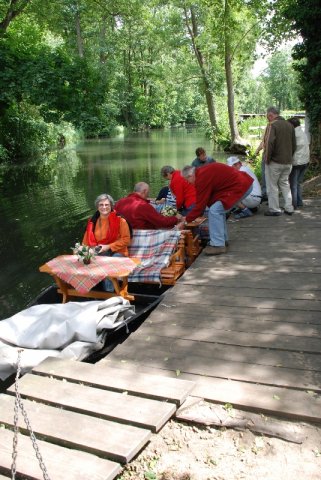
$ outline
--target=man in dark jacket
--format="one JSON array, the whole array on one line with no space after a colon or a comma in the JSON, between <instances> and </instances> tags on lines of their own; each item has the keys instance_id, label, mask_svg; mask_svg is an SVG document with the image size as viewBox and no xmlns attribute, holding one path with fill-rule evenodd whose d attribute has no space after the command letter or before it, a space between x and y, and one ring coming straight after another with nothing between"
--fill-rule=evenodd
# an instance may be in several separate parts
<instances>
[{"instance_id":1,"label":"man in dark jacket","mask_svg":"<svg viewBox=\"0 0 321 480\"><path fill-rule=\"evenodd\" d=\"M267 108L267 118L269 122L265 146L264 156L265 162L265 171L267 187L268 201L269 210L263 215L270 216L279 216L282 212L279 205L279 190L281 191L284 201L284 213L292 216L293 210L292 199L289 181L289 177L292 167L293 157L296 147L295 133L292 125L279 115L279 110L274 107Z\"/></svg>"}]
</instances>

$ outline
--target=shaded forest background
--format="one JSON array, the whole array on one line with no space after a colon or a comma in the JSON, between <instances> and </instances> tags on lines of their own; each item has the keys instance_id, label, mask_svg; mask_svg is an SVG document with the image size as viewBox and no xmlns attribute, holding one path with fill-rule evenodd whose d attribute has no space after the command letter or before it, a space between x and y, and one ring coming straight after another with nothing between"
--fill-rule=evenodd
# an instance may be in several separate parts
<instances>
[{"instance_id":1,"label":"shaded forest background","mask_svg":"<svg viewBox=\"0 0 321 480\"><path fill-rule=\"evenodd\" d=\"M319 0L196 0L192 2L179 0L129 0L0 0L0 163L32 160L53 149L63 147L80 136L88 138L113 135L120 127L136 130L198 123L218 145L231 148L244 145L243 136L249 126L238 122L238 113L264 113L267 106L275 105L283 111L308 112L312 137L312 155L317 162L320 157L321 133L321 5ZM258 76L252 74L259 44L269 56L266 69ZM287 39L295 45L293 49L283 47Z\"/></svg>"}]
</instances>

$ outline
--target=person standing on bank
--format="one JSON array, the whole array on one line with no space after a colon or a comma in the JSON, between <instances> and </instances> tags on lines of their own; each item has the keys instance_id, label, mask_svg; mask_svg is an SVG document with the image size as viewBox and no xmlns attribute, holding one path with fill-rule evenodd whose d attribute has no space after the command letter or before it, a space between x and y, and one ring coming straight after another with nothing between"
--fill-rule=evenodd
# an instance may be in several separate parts
<instances>
[{"instance_id":1,"label":"person standing on bank","mask_svg":"<svg viewBox=\"0 0 321 480\"><path fill-rule=\"evenodd\" d=\"M253 180L247 173L239 171L224 164L220 163L212 163L201 168L197 168L190 166L185 166L182 171L182 175L189 182L195 185L196 193L196 204L192 211L186 215L186 221L190 222L202 215L206 207L210 207L208 217L210 241L209 245L203 250L206 255L217 255L226 253L228 244L228 234L226 220L226 213L251 193Z\"/></svg>"},{"instance_id":2,"label":"person standing on bank","mask_svg":"<svg viewBox=\"0 0 321 480\"><path fill-rule=\"evenodd\" d=\"M293 156L293 164L291 172L289 178L290 186L292 197L292 202L294 209L296 209L303 206L302 191L302 184L305 173L308 167L310 156L308 139L305 133L300 125L300 121L297 117L293 117L287 120L293 125L295 130L296 144L296 149Z\"/></svg>"},{"instance_id":3,"label":"person standing on bank","mask_svg":"<svg viewBox=\"0 0 321 480\"><path fill-rule=\"evenodd\" d=\"M268 203L269 210L264 213L265 216L279 216L282 212L279 205L279 190L281 191L284 201L284 214L293 215L292 197L289 182L289 177L292 167L293 157L296 147L296 143L294 127L281 116L278 109L270 106L267 110L267 118L270 123L266 140L264 156L265 164L265 170L267 187Z\"/></svg>"},{"instance_id":4,"label":"person standing on bank","mask_svg":"<svg viewBox=\"0 0 321 480\"><path fill-rule=\"evenodd\" d=\"M267 192L265 173L265 158L264 160L265 148L266 140L269 130L269 123L265 128L263 136L261 141L255 152L255 156L257 156L262 149L261 170L261 191L262 195L261 202L265 202L268 201Z\"/></svg>"},{"instance_id":5,"label":"person standing on bank","mask_svg":"<svg viewBox=\"0 0 321 480\"><path fill-rule=\"evenodd\" d=\"M216 162L214 158L209 156L207 156L205 149L202 147L198 147L195 152L196 156L192 163L192 166L197 168L208 164Z\"/></svg>"}]
</instances>

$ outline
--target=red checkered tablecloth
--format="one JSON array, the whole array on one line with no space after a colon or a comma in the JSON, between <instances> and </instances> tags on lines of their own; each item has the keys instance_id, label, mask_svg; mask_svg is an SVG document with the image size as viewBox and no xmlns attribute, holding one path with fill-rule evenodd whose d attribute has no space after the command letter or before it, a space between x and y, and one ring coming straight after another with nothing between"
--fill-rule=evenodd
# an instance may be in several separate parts
<instances>
[{"instance_id":1,"label":"red checkered tablecloth","mask_svg":"<svg viewBox=\"0 0 321 480\"><path fill-rule=\"evenodd\" d=\"M127 277L134 269L137 265L137 262L127 257L102 257L97 256L92 258L90 265L84 265L83 262L78 260L76 255L64 255L54 258L46 263L50 267L51 271L61 279L72 286L81 293L87 293L96 285L101 281L107 277L112 277L116 278L121 277Z\"/></svg>"}]
</instances>

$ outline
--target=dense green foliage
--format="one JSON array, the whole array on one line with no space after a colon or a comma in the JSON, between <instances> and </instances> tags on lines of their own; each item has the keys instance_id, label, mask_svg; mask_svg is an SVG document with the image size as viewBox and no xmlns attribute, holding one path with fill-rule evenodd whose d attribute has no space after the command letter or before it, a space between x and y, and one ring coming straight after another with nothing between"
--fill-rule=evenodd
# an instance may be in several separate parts
<instances>
[{"instance_id":1,"label":"dense green foliage","mask_svg":"<svg viewBox=\"0 0 321 480\"><path fill-rule=\"evenodd\" d=\"M276 104L282 108L302 109L290 58L288 52L278 52L272 55L265 73L259 78L252 78L251 71L255 58L255 47L265 27L265 18L271 5L269 1L247 0L229 0L209 2L205 0L188 1L184 0L149 0L145 2L120 0L112 2L105 0L18 0L11 2L0 0L0 160L34 158L47 150L65 145L66 132L75 129L87 137L111 135L117 125L133 129L157 128L188 123L200 123L224 145L237 134L237 113L241 111L263 112L268 104ZM283 19L285 10L293 0L279 0ZM317 66L309 84L317 79ZM307 96L308 86L303 87L303 98ZM306 67L301 60L300 68L302 73Z\"/></svg>"},{"instance_id":2,"label":"dense green foliage","mask_svg":"<svg viewBox=\"0 0 321 480\"><path fill-rule=\"evenodd\" d=\"M318 128L321 121L321 32L320 28L321 20L321 4L319 0L297 0L290 3L284 12L285 16L291 20L294 24L295 29L299 32L303 40L303 42L295 46L294 51L294 58L297 62L295 67L299 72L302 85L302 99L310 116L311 124L314 129Z\"/></svg>"}]
</instances>

